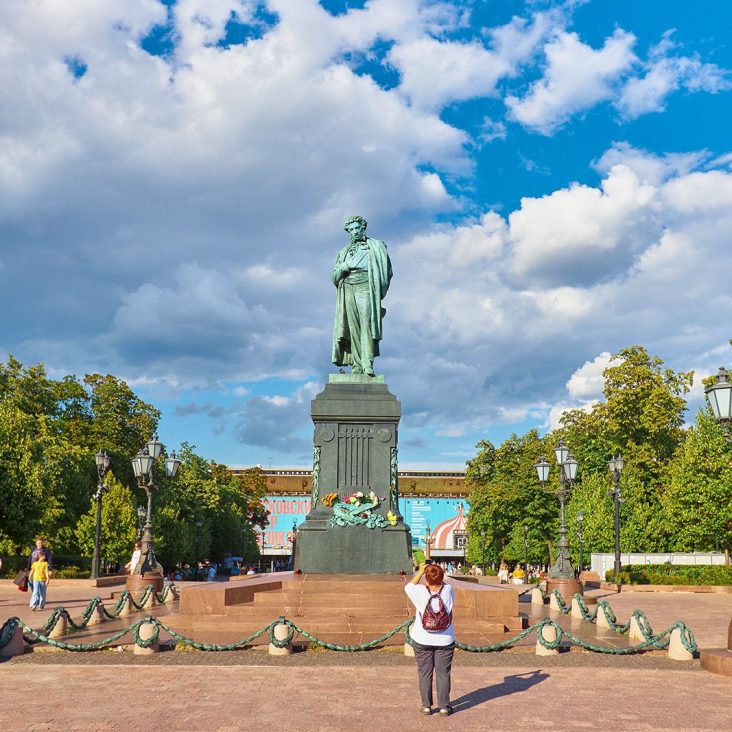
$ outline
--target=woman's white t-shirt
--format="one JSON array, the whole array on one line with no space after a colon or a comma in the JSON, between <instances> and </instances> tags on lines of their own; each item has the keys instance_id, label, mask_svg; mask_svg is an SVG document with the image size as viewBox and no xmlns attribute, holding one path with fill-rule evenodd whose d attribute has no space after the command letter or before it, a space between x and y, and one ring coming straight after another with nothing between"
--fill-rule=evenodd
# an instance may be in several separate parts
<instances>
[{"instance_id":1,"label":"woman's white t-shirt","mask_svg":"<svg viewBox=\"0 0 732 732\"><path fill-rule=\"evenodd\" d=\"M405 592L416 608L415 620L410 629L410 635L413 640L422 645L433 646L447 646L455 643L455 635L453 622L445 631L430 632L424 629L422 623L422 615L426 607L431 593L425 585L408 582L405 586ZM447 612L452 612L454 604L454 592L452 586L445 584L442 589L440 596ZM439 610L439 603L435 597L432 601L432 608L435 612Z\"/></svg>"}]
</instances>

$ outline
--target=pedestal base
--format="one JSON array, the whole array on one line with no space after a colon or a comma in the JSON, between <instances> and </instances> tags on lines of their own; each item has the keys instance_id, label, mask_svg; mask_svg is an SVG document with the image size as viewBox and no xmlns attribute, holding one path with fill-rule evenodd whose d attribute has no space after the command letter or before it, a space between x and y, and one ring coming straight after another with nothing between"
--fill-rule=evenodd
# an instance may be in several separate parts
<instances>
[{"instance_id":1,"label":"pedestal base","mask_svg":"<svg viewBox=\"0 0 732 732\"><path fill-rule=\"evenodd\" d=\"M155 573L147 573L143 575L132 574L128 576L126 580L125 586L128 591L135 596L141 593L146 589L148 585L153 585L156 592L161 592L163 588L164 582L162 575Z\"/></svg>"},{"instance_id":2,"label":"pedestal base","mask_svg":"<svg viewBox=\"0 0 732 732\"><path fill-rule=\"evenodd\" d=\"M732 650L721 648L716 649L705 649L700 652L700 659L701 667L707 671L718 674L732 677Z\"/></svg>"},{"instance_id":3,"label":"pedestal base","mask_svg":"<svg viewBox=\"0 0 732 732\"><path fill-rule=\"evenodd\" d=\"M396 526L385 529L370 529L364 526L331 526L324 530L308 530L303 526L298 533L295 562L295 569L307 574L398 574L402 571L412 576L412 563L409 531L403 523Z\"/></svg>"},{"instance_id":4,"label":"pedestal base","mask_svg":"<svg viewBox=\"0 0 732 732\"><path fill-rule=\"evenodd\" d=\"M732 676L732 621L731 619L728 632L728 645L727 649L722 648L714 649L705 649L700 652L700 657L701 667L710 672L728 676Z\"/></svg>"},{"instance_id":5,"label":"pedestal base","mask_svg":"<svg viewBox=\"0 0 732 732\"><path fill-rule=\"evenodd\" d=\"M569 604L576 593L584 594L582 584L579 580L573 579L550 579L547 580L547 595L551 595L554 589L558 589L565 603Z\"/></svg>"}]
</instances>

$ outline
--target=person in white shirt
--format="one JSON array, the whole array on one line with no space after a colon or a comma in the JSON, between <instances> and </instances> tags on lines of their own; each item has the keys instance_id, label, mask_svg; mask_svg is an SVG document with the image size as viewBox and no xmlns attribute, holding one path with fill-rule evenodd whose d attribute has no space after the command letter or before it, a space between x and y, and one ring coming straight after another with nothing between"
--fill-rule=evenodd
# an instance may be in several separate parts
<instances>
[{"instance_id":1,"label":"person in white shirt","mask_svg":"<svg viewBox=\"0 0 732 732\"><path fill-rule=\"evenodd\" d=\"M453 713L449 703L451 683L450 675L455 646L455 635L452 615L454 604L454 594L452 586L444 584L444 570L437 564L421 564L416 574L410 583L405 584L405 592L416 609L414 622L409 629L417 662L422 709L422 714L431 715L433 699L432 689L433 675L436 676L437 699L440 715L445 716ZM434 613L440 612L441 604L449 616L449 624L444 630L434 631L425 630L422 620L428 603ZM427 585L419 584L424 575Z\"/></svg>"},{"instance_id":2,"label":"person in white shirt","mask_svg":"<svg viewBox=\"0 0 732 732\"><path fill-rule=\"evenodd\" d=\"M134 548L130 562L126 566L130 574L134 574L140 561L142 550L142 546L140 542L135 542Z\"/></svg>"}]
</instances>

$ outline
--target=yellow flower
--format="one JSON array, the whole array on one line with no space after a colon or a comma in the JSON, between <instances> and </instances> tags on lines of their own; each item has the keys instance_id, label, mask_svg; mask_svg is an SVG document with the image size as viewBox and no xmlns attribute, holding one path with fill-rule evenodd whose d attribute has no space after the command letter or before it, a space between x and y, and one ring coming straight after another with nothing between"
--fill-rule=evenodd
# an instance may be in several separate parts
<instances>
[{"instance_id":1,"label":"yellow flower","mask_svg":"<svg viewBox=\"0 0 732 732\"><path fill-rule=\"evenodd\" d=\"M389 522L394 527L397 523L397 517L391 510L387 513L386 517Z\"/></svg>"}]
</instances>

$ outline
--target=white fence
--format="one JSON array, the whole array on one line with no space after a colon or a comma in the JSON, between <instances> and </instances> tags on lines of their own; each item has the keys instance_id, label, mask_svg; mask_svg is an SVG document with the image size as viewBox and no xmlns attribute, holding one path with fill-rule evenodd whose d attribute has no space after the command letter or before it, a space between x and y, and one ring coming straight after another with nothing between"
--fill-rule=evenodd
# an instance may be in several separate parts
<instances>
[{"instance_id":1,"label":"white fence","mask_svg":"<svg viewBox=\"0 0 732 732\"><path fill-rule=\"evenodd\" d=\"M725 561L724 553L712 552L704 553L620 553L622 566L629 565L662 564L668 563L676 565L723 565ZM614 553L591 553L591 570L595 572L604 580L606 571L614 568Z\"/></svg>"}]
</instances>

